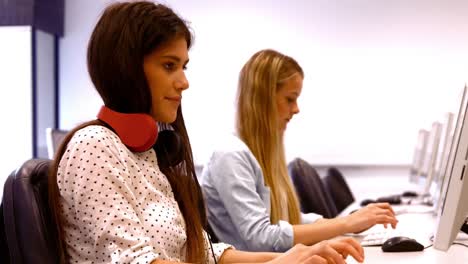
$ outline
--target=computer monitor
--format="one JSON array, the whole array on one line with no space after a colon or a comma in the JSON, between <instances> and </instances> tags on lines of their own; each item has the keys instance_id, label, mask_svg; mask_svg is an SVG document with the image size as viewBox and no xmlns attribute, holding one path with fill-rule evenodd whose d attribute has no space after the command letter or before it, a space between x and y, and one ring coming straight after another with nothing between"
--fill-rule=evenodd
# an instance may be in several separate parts
<instances>
[{"instance_id":1,"label":"computer monitor","mask_svg":"<svg viewBox=\"0 0 468 264\"><path fill-rule=\"evenodd\" d=\"M447 251L455 239L465 221L468 214L468 175L466 175L468 170L468 117L467 113L468 105L467 87L465 85L458 114L453 140L450 149L449 160L445 171L443 189L441 197L440 207L438 210L438 218L434 241L434 248L440 250Z\"/></svg>"},{"instance_id":2,"label":"computer monitor","mask_svg":"<svg viewBox=\"0 0 468 264\"><path fill-rule=\"evenodd\" d=\"M424 174L419 175L425 177L425 186L422 195L430 196L430 191L433 181L434 176L436 173L436 163L439 153L439 148L442 130L442 124L439 122L433 122L432 127L429 138L429 145L424 159L422 168L421 172Z\"/></svg>"},{"instance_id":3,"label":"computer monitor","mask_svg":"<svg viewBox=\"0 0 468 264\"><path fill-rule=\"evenodd\" d=\"M436 164L434 177L432 185L434 186L434 191L432 194L433 201L435 208L439 208L438 202L439 203L443 185L444 181L445 171L447 167L449 159L450 148L453 140L454 126L454 113L450 112L445 114L445 117L442 123L443 125L442 132L439 149L440 150ZM437 213L437 209L433 212Z\"/></svg>"},{"instance_id":4,"label":"computer monitor","mask_svg":"<svg viewBox=\"0 0 468 264\"><path fill-rule=\"evenodd\" d=\"M429 133L430 132L425 129L420 129L418 132L418 136L416 145L414 151L413 159L412 164L410 170L410 182L417 183L419 180L419 175L422 168L425 154L427 149Z\"/></svg>"},{"instance_id":5,"label":"computer monitor","mask_svg":"<svg viewBox=\"0 0 468 264\"><path fill-rule=\"evenodd\" d=\"M453 167L453 161L456 142L458 142L460 136L461 128L461 122L462 118L460 117L464 112L462 111L465 104L468 104L468 88L465 86L460 96L457 104L457 108L455 114L451 113L452 121L452 127L450 136L448 140L447 152L441 168L438 190L438 196L434 198L436 198L435 210L434 212L438 215L440 215L442 207L444 203L450 178L451 173L450 173Z\"/></svg>"}]
</instances>

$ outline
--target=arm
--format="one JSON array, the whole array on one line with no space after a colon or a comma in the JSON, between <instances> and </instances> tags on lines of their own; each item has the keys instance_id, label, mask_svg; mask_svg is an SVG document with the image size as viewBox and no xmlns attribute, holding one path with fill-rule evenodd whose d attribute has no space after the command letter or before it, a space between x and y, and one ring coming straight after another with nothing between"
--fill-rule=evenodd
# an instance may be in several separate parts
<instances>
[{"instance_id":1,"label":"arm","mask_svg":"<svg viewBox=\"0 0 468 264\"><path fill-rule=\"evenodd\" d=\"M364 258L364 253L363 249L357 241L351 238L344 238L328 241L323 241L312 246L305 246L301 244L296 245L285 253L245 252L233 250L226 250L221 259L220 264L243 263L257 263L280 264L288 263L289 264L304 263L317 264L315 263L345 264L346 257L351 256L359 262L363 262Z\"/></svg>"},{"instance_id":2,"label":"arm","mask_svg":"<svg viewBox=\"0 0 468 264\"><path fill-rule=\"evenodd\" d=\"M310 224L296 225L293 226L294 238L294 244L301 244L310 245L314 244L323 240L329 239L346 233L346 227L345 223L342 218L336 218L332 219L322 219Z\"/></svg>"},{"instance_id":3,"label":"arm","mask_svg":"<svg viewBox=\"0 0 468 264\"><path fill-rule=\"evenodd\" d=\"M227 249L223 254L220 259L219 264L243 263L262 263L267 262L281 255L280 253L264 252L252 252L240 251L232 249Z\"/></svg>"},{"instance_id":4,"label":"arm","mask_svg":"<svg viewBox=\"0 0 468 264\"><path fill-rule=\"evenodd\" d=\"M347 233L356 233L367 229L377 224L384 224L385 226L388 224L395 228L398 222L392 209L388 203L378 203L374 204L370 204L347 216L328 219L321 219L311 224L299 225L293 226L294 234L294 243L296 244L300 243L310 245L326 239L329 239Z\"/></svg>"},{"instance_id":5,"label":"arm","mask_svg":"<svg viewBox=\"0 0 468 264\"><path fill-rule=\"evenodd\" d=\"M167 261L165 260L155 260L150 263L151 264L188 264L190 263L182 262Z\"/></svg>"},{"instance_id":6,"label":"arm","mask_svg":"<svg viewBox=\"0 0 468 264\"><path fill-rule=\"evenodd\" d=\"M368 228L377 223L390 223L395 227L396 221L391 207L385 208L381 205L371 208L362 209L357 213L344 217L331 219L318 219L314 215L304 221L305 224L292 226L286 222L282 221L277 225L271 225L269 211L265 205L256 189L256 177L252 161L248 159L239 152L228 152L219 154L210 166L213 184L237 231L250 250L261 251L285 251L297 244L311 245L323 240L332 238L350 232L358 232ZM301 215L306 217L311 215Z\"/></svg>"},{"instance_id":7,"label":"arm","mask_svg":"<svg viewBox=\"0 0 468 264\"><path fill-rule=\"evenodd\" d=\"M218 262L219 264L223 264L244 263L244 264L251 263L264 263L272 260L281 255L280 253L262 252L252 252L240 251L232 249L227 249L222 255ZM161 260L156 260L150 263L153 264L175 264L175 263L179 264L182 262L177 262Z\"/></svg>"},{"instance_id":8,"label":"arm","mask_svg":"<svg viewBox=\"0 0 468 264\"><path fill-rule=\"evenodd\" d=\"M359 262L363 262L364 258L364 253L362 248L357 241L351 238L344 238L331 241L323 241L312 246L305 246L301 244L295 246L286 252L284 253L256 252L247 252L230 249L226 250L219 261L220 264L226 264L243 263L241 264L256 263L282 264L286 263L291 264L307 263L312 264L345 264L346 257L351 256ZM150 264L174 264L178 262L155 260Z\"/></svg>"},{"instance_id":9,"label":"arm","mask_svg":"<svg viewBox=\"0 0 468 264\"><path fill-rule=\"evenodd\" d=\"M301 211L301 224L307 224L315 222L320 220L323 219L323 216L318 214L312 213L302 213Z\"/></svg>"}]
</instances>

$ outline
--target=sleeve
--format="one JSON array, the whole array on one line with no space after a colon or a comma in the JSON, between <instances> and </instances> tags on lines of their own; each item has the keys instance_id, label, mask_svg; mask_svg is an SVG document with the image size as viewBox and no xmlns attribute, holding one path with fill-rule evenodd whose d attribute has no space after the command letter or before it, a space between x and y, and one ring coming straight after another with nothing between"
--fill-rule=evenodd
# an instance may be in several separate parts
<instances>
[{"instance_id":1,"label":"sleeve","mask_svg":"<svg viewBox=\"0 0 468 264\"><path fill-rule=\"evenodd\" d=\"M85 237L86 241L73 241L73 236L68 238L72 242L84 246L75 248L88 258L94 258L92 262L119 263L150 263L157 258L159 254L153 251L153 246L135 210L138 205L132 191L129 187L128 181L131 177L123 159L119 158L119 148L112 142L106 141L105 137L99 138L95 137L75 142L68 148L67 158L63 159L60 164L58 178L62 172L63 184L69 181L69 185L62 185L61 192L62 196L68 186L71 198L69 202L78 219L74 219L74 230L70 231L72 235L83 232L88 235L76 235L75 237Z\"/></svg>"},{"instance_id":2,"label":"sleeve","mask_svg":"<svg viewBox=\"0 0 468 264\"><path fill-rule=\"evenodd\" d=\"M301 213L301 223L304 224L309 224L314 222L318 220L323 218L323 216L318 214L313 213L309 213L305 214L306 213Z\"/></svg>"},{"instance_id":3,"label":"sleeve","mask_svg":"<svg viewBox=\"0 0 468 264\"><path fill-rule=\"evenodd\" d=\"M247 157L238 152L225 152L223 153L215 153L216 157L212 161L210 165L213 185L216 189L222 202L226 209L240 237L251 251L268 251L283 252L289 249L293 246L293 232L292 225L282 220L277 224L271 224L269 210L269 203L265 204L256 189L256 176L252 164ZM267 194L268 200L269 202L269 194Z\"/></svg>"}]
</instances>

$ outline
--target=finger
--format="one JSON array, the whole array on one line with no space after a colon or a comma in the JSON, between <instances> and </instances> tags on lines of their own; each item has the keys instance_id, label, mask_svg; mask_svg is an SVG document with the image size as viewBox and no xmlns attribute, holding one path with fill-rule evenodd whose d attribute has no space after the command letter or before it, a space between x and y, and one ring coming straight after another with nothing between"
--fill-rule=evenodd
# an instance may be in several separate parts
<instances>
[{"instance_id":1,"label":"finger","mask_svg":"<svg viewBox=\"0 0 468 264\"><path fill-rule=\"evenodd\" d=\"M315 255L305 260L305 263L310 264L327 264L327 260L324 258L320 256L316 255Z\"/></svg>"},{"instance_id":2,"label":"finger","mask_svg":"<svg viewBox=\"0 0 468 264\"><path fill-rule=\"evenodd\" d=\"M325 259L327 260L327 264L336 264L336 263L332 258L328 257Z\"/></svg>"},{"instance_id":3,"label":"finger","mask_svg":"<svg viewBox=\"0 0 468 264\"><path fill-rule=\"evenodd\" d=\"M374 210L372 210L373 213L378 214L385 214L392 217L396 217L396 216L393 211L393 210L385 208L381 208L377 207L378 208L374 208Z\"/></svg>"},{"instance_id":4,"label":"finger","mask_svg":"<svg viewBox=\"0 0 468 264\"><path fill-rule=\"evenodd\" d=\"M364 250L360 243L357 240L353 238L346 238L347 243L351 244L359 253L359 254L364 260Z\"/></svg>"},{"instance_id":5,"label":"finger","mask_svg":"<svg viewBox=\"0 0 468 264\"><path fill-rule=\"evenodd\" d=\"M365 254L364 249L360 243L356 239L352 239L352 241L350 242L353 246L358 252L360 257L361 257L361 261L364 261L365 257Z\"/></svg>"},{"instance_id":6,"label":"finger","mask_svg":"<svg viewBox=\"0 0 468 264\"><path fill-rule=\"evenodd\" d=\"M389 203L377 203L375 204L378 208L390 210L393 215L395 215L395 213L392 207Z\"/></svg>"},{"instance_id":7,"label":"finger","mask_svg":"<svg viewBox=\"0 0 468 264\"><path fill-rule=\"evenodd\" d=\"M386 215L379 215L377 216L376 216L375 220L377 224L383 224L387 223L391 224L393 228L395 228L398 221L396 218L390 217Z\"/></svg>"},{"instance_id":8,"label":"finger","mask_svg":"<svg viewBox=\"0 0 468 264\"><path fill-rule=\"evenodd\" d=\"M330 246L327 246L326 249L325 253L329 259L330 258L335 262L333 263L340 264L345 264L345 262L343 258L335 249ZM333 243L335 242L330 242Z\"/></svg>"},{"instance_id":9,"label":"finger","mask_svg":"<svg viewBox=\"0 0 468 264\"><path fill-rule=\"evenodd\" d=\"M337 241L333 244L332 244L335 249L339 252L343 252L347 255L351 255L353 258L359 262L363 262L363 252L362 248L359 243L349 240L351 241ZM346 259L346 258L347 257L343 258Z\"/></svg>"},{"instance_id":10,"label":"finger","mask_svg":"<svg viewBox=\"0 0 468 264\"><path fill-rule=\"evenodd\" d=\"M380 209L376 210L373 212L375 216L385 215L393 219L397 220L395 215L390 210L386 209L382 209L378 208Z\"/></svg>"}]
</instances>

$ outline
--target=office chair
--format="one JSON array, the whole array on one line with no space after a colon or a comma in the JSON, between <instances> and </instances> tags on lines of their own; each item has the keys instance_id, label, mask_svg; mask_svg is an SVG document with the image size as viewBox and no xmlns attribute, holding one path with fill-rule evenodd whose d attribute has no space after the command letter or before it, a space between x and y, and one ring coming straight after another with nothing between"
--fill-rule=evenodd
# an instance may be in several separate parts
<instances>
[{"instance_id":1,"label":"office chair","mask_svg":"<svg viewBox=\"0 0 468 264\"><path fill-rule=\"evenodd\" d=\"M10 255L6 241L5 228L3 213L3 204L0 204L0 263L10 263Z\"/></svg>"},{"instance_id":2,"label":"office chair","mask_svg":"<svg viewBox=\"0 0 468 264\"><path fill-rule=\"evenodd\" d=\"M43 159L32 159L27 161L18 169L12 172L5 182L2 202L4 219L4 230L11 263L58 263L57 245L55 231L56 224L51 216L48 204L48 186L47 181L51 161Z\"/></svg>"},{"instance_id":3,"label":"office chair","mask_svg":"<svg viewBox=\"0 0 468 264\"><path fill-rule=\"evenodd\" d=\"M56 152L61 143L69 131L65 130L49 128L46 128L46 142L47 146L48 156L49 159L53 159Z\"/></svg>"},{"instance_id":4,"label":"office chair","mask_svg":"<svg viewBox=\"0 0 468 264\"><path fill-rule=\"evenodd\" d=\"M339 214L348 206L355 201L353 194L348 185L345 179L342 174L337 168L332 167L328 169L326 177L323 178L324 185L331 197L334 202L336 208Z\"/></svg>"},{"instance_id":5,"label":"office chair","mask_svg":"<svg viewBox=\"0 0 468 264\"><path fill-rule=\"evenodd\" d=\"M321 178L315 169L309 163L299 158L297 158L288 164L288 170L300 201L301 211L304 213L314 213L319 214L326 218L332 218L336 216L338 212L331 197L327 192Z\"/></svg>"}]
</instances>

